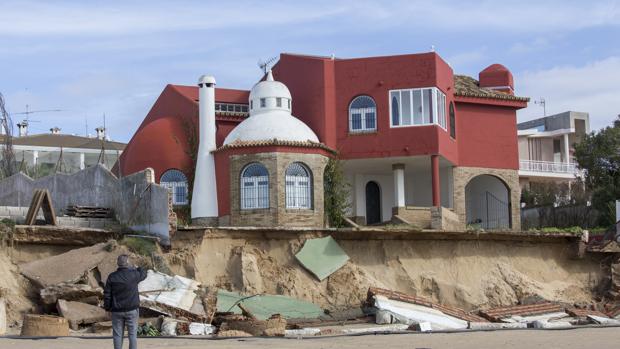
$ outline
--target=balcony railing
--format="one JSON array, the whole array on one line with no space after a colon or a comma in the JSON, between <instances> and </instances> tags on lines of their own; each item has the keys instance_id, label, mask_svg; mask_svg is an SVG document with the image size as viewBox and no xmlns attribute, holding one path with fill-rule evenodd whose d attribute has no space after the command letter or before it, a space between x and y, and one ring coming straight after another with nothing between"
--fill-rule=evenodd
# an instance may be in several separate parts
<instances>
[{"instance_id":1,"label":"balcony railing","mask_svg":"<svg viewBox=\"0 0 620 349\"><path fill-rule=\"evenodd\" d=\"M564 162L536 161L530 160L520 160L520 170L526 171L550 173L577 174L577 169L574 163L568 164Z\"/></svg>"}]
</instances>

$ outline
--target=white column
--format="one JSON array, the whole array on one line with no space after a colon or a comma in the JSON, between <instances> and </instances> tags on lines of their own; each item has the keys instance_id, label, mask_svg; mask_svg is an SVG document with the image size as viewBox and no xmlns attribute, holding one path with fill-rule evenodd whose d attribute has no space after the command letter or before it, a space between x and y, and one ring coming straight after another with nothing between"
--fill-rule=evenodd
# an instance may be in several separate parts
<instances>
[{"instance_id":1,"label":"white column","mask_svg":"<svg viewBox=\"0 0 620 349\"><path fill-rule=\"evenodd\" d=\"M33 151L33 166L36 166L38 163L38 151L34 150L36 151Z\"/></svg>"},{"instance_id":2,"label":"white column","mask_svg":"<svg viewBox=\"0 0 620 349\"><path fill-rule=\"evenodd\" d=\"M570 164L570 153L569 140L569 136L568 134L564 134L564 144L565 162L566 164Z\"/></svg>"},{"instance_id":3,"label":"white column","mask_svg":"<svg viewBox=\"0 0 620 349\"><path fill-rule=\"evenodd\" d=\"M404 188L405 182L404 174L405 164L393 164L392 169L393 167L394 185L394 197L395 201L394 206L397 207L405 207L405 186Z\"/></svg>"},{"instance_id":4,"label":"white column","mask_svg":"<svg viewBox=\"0 0 620 349\"><path fill-rule=\"evenodd\" d=\"M216 176L214 157L212 151L216 149L215 93L215 79L210 76L202 76L199 80L199 141L191 206L191 217L193 221L195 218L198 224L207 225L217 225L216 221L218 216L218 206ZM236 185L234 182L230 185Z\"/></svg>"},{"instance_id":5,"label":"white column","mask_svg":"<svg viewBox=\"0 0 620 349\"><path fill-rule=\"evenodd\" d=\"M85 168L85 155L83 152L79 154L80 156L79 160L80 164L79 167L80 165L80 170L86 169Z\"/></svg>"}]
</instances>

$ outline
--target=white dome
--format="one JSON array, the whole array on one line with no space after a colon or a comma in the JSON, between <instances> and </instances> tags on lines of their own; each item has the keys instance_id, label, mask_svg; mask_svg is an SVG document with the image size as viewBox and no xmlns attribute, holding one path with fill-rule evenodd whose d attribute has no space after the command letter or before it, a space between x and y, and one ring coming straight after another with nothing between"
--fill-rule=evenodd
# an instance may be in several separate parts
<instances>
[{"instance_id":1,"label":"white dome","mask_svg":"<svg viewBox=\"0 0 620 349\"><path fill-rule=\"evenodd\" d=\"M232 144L236 142L263 141L276 139L282 141L295 141L304 142L309 141L318 143L319 141L315 133L304 123L290 114L283 111L274 111L249 117L234 128L224 141L224 145Z\"/></svg>"},{"instance_id":2,"label":"white dome","mask_svg":"<svg viewBox=\"0 0 620 349\"><path fill-rule=\"evenodd\" d=\"M250 104L250 116L231 131L224 141L224 145L231 144L237 142L260 141L272 140L305 142L309 141L318 143L319 141L315 133L304 123L292 115L290 110L291 106L291 95L286 85L280 82L274 81L270 70L265 81L258 82L253 88L249 96Z\"/></svg>"}]
</instances>

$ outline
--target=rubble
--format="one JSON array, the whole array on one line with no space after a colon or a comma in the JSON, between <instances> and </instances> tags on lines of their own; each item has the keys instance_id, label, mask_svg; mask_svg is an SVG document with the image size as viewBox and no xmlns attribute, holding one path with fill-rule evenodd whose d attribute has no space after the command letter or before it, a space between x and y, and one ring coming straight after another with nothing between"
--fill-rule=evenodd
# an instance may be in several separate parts
<instances>
[{"instance_id":1,"label":"rubble","mask_svg":"<svg viewBox=\"0 0 620 349\"><path fill-rule=\"evenodd\" d=\"M190 335L210 335L214 333L216 329L215 326L209 324L197 323L190 323L189 326L189 331Z\"/></svg>"},{"instance_id":2,"label":"rubble","mask_svg":"<svg viewBox=\"0 0 620 349\"><path fill-rule=\"evenodd\" d=\"M77 301L94 305L97 305L99 299L103 298L103 289L99 287L94 287L90 285L86 284L60 283L61 284L51 285L40 290L40 296L41 300L44 305L51 305L56 303L60 299L68 301Z\"/></svg>"},{"instance_id":3,"label":"rubble","mask_svg":"<svg viewBox=\"0 0 620 349\"><path fill-rule=\"evenodd\" d=\"M59 314L69 321L70 329L78 330L80 325L86 325L104 321L110 320L108 313L102 308L88 304L77 302L61 300L58 300L57 307Z\"/></svg>"},{"instance_id":4,"label":"rubble","mask_svg":"<svg viewBox=\"0 0 620 349\"><path fill-rule=\"evenodd\" d=\"M514 322L514 321L507 320L512 317L518 316L522 318L545 314L551 314L556 316L567 315L564 311L564 308L559 304L548 302L542 303L527 305L520 305L494 308L480 311L480 314L485 318L494 322Z\"/></svg>"},{"instance_id":5,"label":"rubble","mask_svg":"<svg viewBox=\"0 0 620 349\"><path fill-rule=\"evenodd\" d=\"M21 331L21 336L69 336L69 324L68 320L61 317L47 315L25 314L23 319L23 323Z\"/></svg>"},{"instance_id":6,"label":"rubble","mask_svg":"<svg viewBox=\"0 0 620 349\"><path fill-rule=\"evenodd\" d=\"M0 336L5 335L7 331L7 317L6 306L6 302L5 298L0 295Z\"/></svg>"},{"instance_id":7,"label":"rubble","mask_svg":"<svg viewBox=\"0 0 620 349\"><path fill-rule=\"evenodd\" d=\"M446 316L449 316L465 322L469 321L472 322L486 322L487 320L481 317L458 308L440 304L428 300L424 298L405 294L400 292L394 291L373 287L368 289L367 303L372 306L377 296L381 296L388 300L397 301L432 309Z\"/></svg>"},{"instance_id":8,"label":"rubble","mask_svg":"<svg viewBox=\"0 0 620 349\"><path fill-rule=\"evenodd\" d=\"M315 304L285 296L277 295L269 295L265 294L245 296L235 292L231 292L222 290L218 290L216 307L218 312L232 312L236 314L242 314L241 309L236 305L240 304L252 313L258 320L267 320L274 314L279 314L284 318L318 318L324 314L323 310Z\"/></svg>"},{"instance_id":9,"label":"rubble","mask_svg":"<svg viewBox=\"0 0 620 349\"><path fill-rule=\"evenodd\" d=\"M200 284L194 280L176 275L170 276L150 269L146 279L139 284L141 306L169 316L184 316L192 320L204 321L207 316L202 303L202 299L195 294L199 289Z\"/></svg>"},{"instance_id":10,"label":"rubble","mask_svg":"<svg viewBox=\"0 0 620 349\"><path fill-rule=\"evenodd\" d=\"M614 319L609 318L605 316L589 315L586 317L594 322L594 323L606 325L620 325L620 320Z\"/></svg>"},{"instance_id":11,"label":"rubble","mask_svg":"<svg viewBox=\"0 0 620 349\"><path fill-rule=\"evenodd\" d=\"M89 272L96 269L101 281L105 280L110 273L116 270L116 258L121 254L131 254L124 246L119 245L113 240L106 243L101 243L88 247L71 250L65 253L19 265L20 270L23 275L41 288L57 285L63 283L77 283L88 279Z\"/></svg>"},{"instance_id":12,"label":"rubble","mask_svg":"<svg viewBox=\"0 0 620 349\"><path fill-rule=\"evenodd\" d=\"M330 235L326 237L306 240L302 248L294 257L309 271L321 281L323 280L346 264L350 257L346 253Z\"/></svg>"},{"instance_id":13,"label":"rubble","mask_svg":"<svg viewBox=\"0 0 620 349\"><path fill-rule=\"evenodd\" d=\"M246 318L231 318L225 321L220 327L220 331L225 331L232 330L245 332L255 336L284 336L287 323L283 317L277 314L275 314L266 320L262 320Z\"/></svg>"}]
</instances>

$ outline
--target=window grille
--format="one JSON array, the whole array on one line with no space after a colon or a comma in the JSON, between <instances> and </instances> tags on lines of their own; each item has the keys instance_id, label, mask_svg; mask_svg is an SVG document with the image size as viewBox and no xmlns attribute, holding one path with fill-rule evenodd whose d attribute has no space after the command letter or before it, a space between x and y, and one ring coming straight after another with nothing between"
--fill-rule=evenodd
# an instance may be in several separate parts
<instances>
[{"instance_id":1,"label":"window grille","mask_svg":"<svg viewBox=\"0 0 620 349\"><path fill-rule=\"evenodd\" d=\"M266 167L259 163L253 163L246 166L242 172L240 184L241 202L241 209L258 209L269 208L269 176Z\"/></svg>"},{"instance_id":2,"label":"window grille","mask_svg":"<svg viewBox=\"0 0 620 349\"><path fill-rule=\"evenodd\" d=\"M290 165L287 169L285 174L286 196L286 207L293 209L312 209L312 182L310 172L303 164L297 162Z\"/></svg>"},{"instance_id":3,"label":"window grille","mask_svg":"<svg viewBox=\"0 0 620 349\"><path fill-rule=\"evenodd\" d=\"M173 205L188 205L188 186L187 177L181 171L174 169L170 169L163 173L160 179L160 185L167 188L172 193L172 197Z\"/></svg>"},{"instance_id":4,"label":"window grille","mask_svg":"<svg viewBox=\"0 0 620 349\"><path fill-rule=\"evenodd\" d=\"M351 103L349 109L349 128L351 132L359 132L376 130L376 105L374 100L368 96L357 96Z\"/></svg>"}]
</instances>

